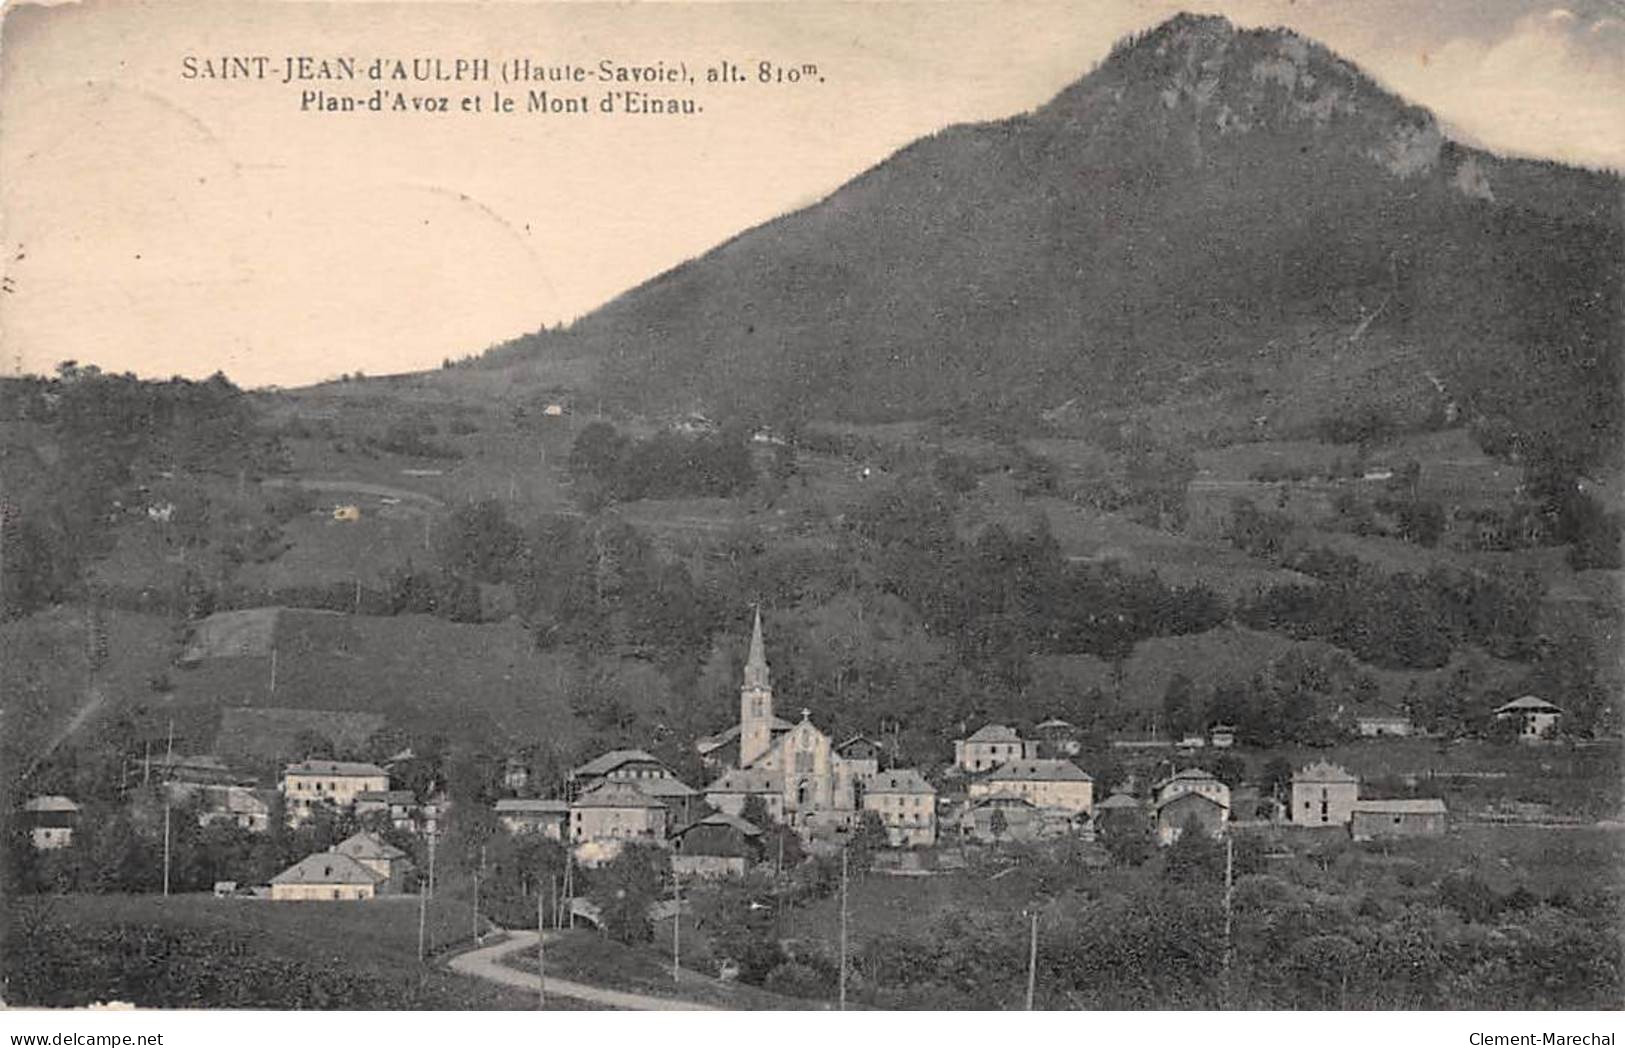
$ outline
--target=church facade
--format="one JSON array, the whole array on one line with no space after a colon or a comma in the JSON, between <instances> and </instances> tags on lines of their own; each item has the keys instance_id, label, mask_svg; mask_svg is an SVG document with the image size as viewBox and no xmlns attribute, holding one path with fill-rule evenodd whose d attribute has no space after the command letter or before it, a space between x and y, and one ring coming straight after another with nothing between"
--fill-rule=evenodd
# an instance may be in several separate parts
<instances>
[{"instance_id":1,"label":"church facade","mask_svg":"<svg viewBox=\"0 0 1625 1048\"><path fill-rule=\"evenodd\" d=\"M739 815L751 796L760 796L770 816L808 835L821 831L837 831L851 827L863 809L864 785L876 769L876 761L867 753L857 760L844 757L827 734L811 722L809 710L802 709L800 722L791 725L776 716L759 609L755 618L740 696L737 767L726 771L706 789L707 801L721 810Z\"/></svg>"}]
</instances>

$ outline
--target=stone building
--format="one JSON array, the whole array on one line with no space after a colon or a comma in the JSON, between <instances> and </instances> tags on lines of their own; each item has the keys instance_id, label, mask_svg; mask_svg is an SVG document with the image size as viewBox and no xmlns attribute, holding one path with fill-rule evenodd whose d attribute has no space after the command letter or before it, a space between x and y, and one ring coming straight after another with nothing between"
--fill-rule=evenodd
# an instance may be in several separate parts
<instances>
[{"instance_id":1,"label":"stone building","mask_svg":"<svg viewBox=\"0 0 1625 1048\"><path fill-rule=\"evenodd\" d=\"M1348 826L1358 795L1359 779L1343 768L1320 760L1295 772L1292 779L1291 818L1294 823L1306 826Z\"/></svg>"}]
</instances>

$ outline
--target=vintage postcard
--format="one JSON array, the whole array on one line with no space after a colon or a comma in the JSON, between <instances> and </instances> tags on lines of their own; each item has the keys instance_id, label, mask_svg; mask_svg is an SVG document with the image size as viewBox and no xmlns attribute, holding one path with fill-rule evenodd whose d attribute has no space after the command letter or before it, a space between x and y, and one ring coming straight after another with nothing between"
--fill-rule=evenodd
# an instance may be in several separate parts
<instances>
[{"instance_id":1,"label":"vintage postcard","mask_svg":"<svg viewBox=\"0 0 1625 1048\"><path fill-rule=\"evenodd\" d=\"M85 3L11 4L0 32L0 803L6 1024L52 1009L945 1011L1602 1012L1622 1005L1622 352L1625 348L1625 10L1612 0L891 3ZM1472 1045L1613 1044L1613 1025L1570 1017L1513 1026L1478 1017Z\"/></svg>"}]
</instances>

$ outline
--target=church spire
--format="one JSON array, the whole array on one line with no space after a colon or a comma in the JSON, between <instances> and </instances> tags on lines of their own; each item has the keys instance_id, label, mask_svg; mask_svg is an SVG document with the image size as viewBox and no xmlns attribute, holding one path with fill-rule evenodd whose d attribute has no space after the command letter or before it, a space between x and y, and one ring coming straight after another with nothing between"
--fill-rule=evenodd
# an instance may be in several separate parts
<instances>
[{"instance_id":1,"label":"church spire","mask_svg":"<svg viewBox=\"0 0 1625 1048\"><path fill-rule=\"evenodd\" d=\"M765 653L759 604L756 608L748 657L744 672L744 688L749 689L769 690L770 686L769 673Z\"/></svg>"}]
</instances>

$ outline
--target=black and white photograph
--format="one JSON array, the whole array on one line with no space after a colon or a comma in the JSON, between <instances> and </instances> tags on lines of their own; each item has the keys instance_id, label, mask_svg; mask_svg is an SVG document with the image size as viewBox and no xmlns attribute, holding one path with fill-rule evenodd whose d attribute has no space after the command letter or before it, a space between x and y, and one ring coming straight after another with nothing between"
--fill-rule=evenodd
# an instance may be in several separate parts
<instances>
[{"instance_id":1,"label":"black and white photograph","mask_svg":"<svg viewBox=\"0 0 1625 1048\"><path fill-rule=\"evenodd\" d=\"M1220 1044L1347 1036L1389 1013L1461 1013L1437 1046L1613 1045L1625 996L1625 590L1625 5L1615 0L1239 0L1228 2L403 3L93 0L7 7L0 46L0 1028L72 1044L246 1043L631 1036L625 1020L517 1012L822 1012L794 1037L873 1033L939 1041L1082 1036L1073 1025L959 1027L948 1013L1173 1012L1165 1036L1213 1041L1203 1015L1259 1012ZM292 1012L513 1012L481 1035L398 1016L295 1028ZM238 1026L178 1026L195 1012L238 1012Z\"/></svg>"}]
</instances>

